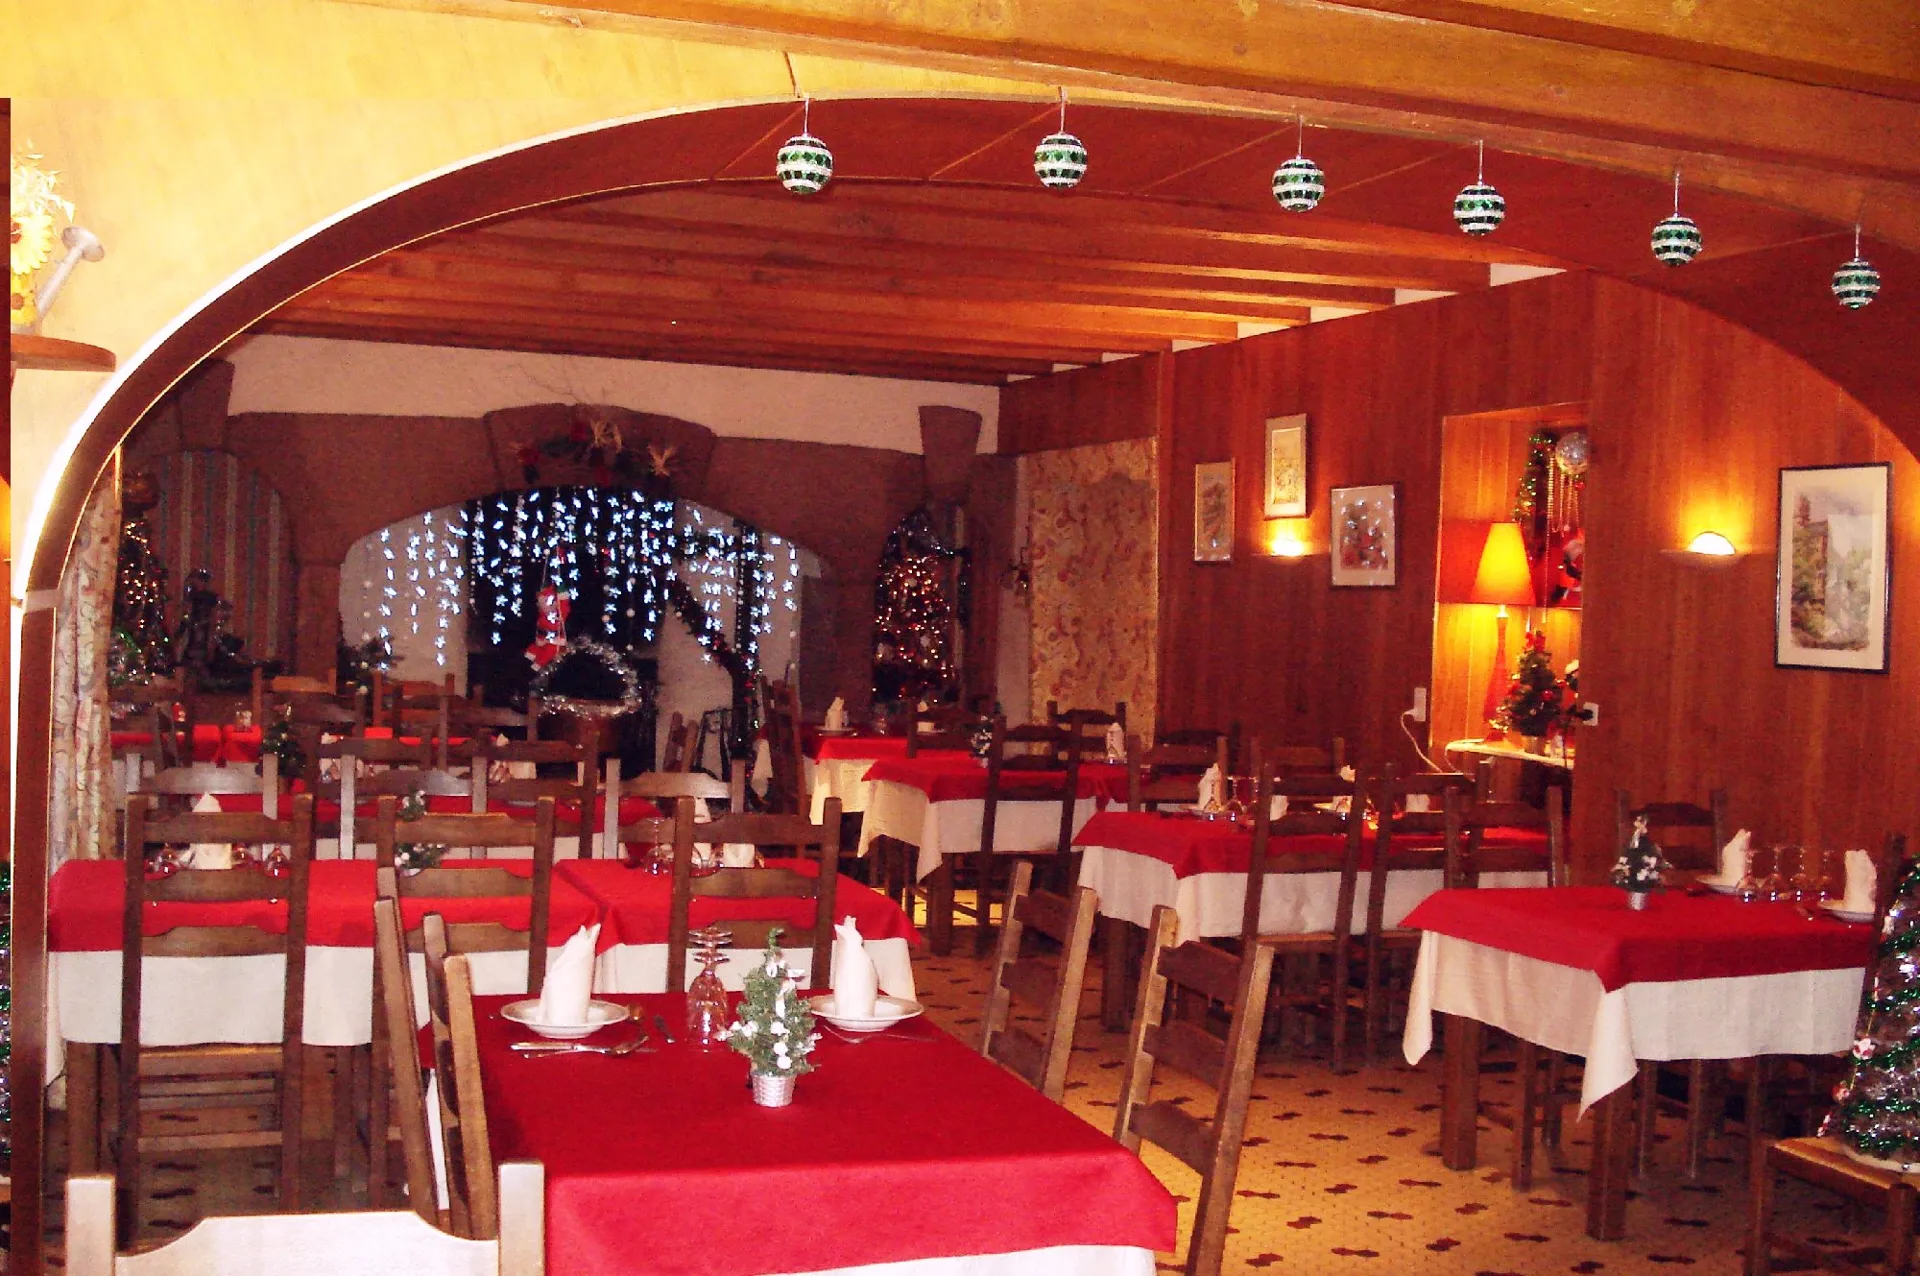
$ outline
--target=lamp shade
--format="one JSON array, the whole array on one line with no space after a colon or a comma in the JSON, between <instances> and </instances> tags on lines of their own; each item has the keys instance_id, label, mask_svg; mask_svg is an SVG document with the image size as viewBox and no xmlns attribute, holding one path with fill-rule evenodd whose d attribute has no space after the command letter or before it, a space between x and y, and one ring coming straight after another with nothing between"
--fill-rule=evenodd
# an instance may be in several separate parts
<instances>
[{"instance_id":1,"label":"lamp shade","mask_svg":"<svg viewBox=\"0 0 1920 1276\"><path fill-rule=\"evenodd\" d=\"M1519 525L1512 521L1491 524L1468 601L1472 603L1532 606L1536 603L1532 572Z\"/></svg>"}]
</instances>

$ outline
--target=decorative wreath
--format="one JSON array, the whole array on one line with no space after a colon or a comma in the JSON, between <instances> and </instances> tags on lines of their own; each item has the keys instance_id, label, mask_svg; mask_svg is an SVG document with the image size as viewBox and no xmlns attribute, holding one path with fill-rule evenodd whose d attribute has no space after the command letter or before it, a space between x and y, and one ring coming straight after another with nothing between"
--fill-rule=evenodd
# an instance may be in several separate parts
<instances>
[{"instance_id":1,"label":"decorative wreath","mask_svg":"<svg viewBox=\"0 0 1920 1276\"><path fill-rule=\"evenodd\" d=\"M529 685L529 695L540 699L543 708L584 717L613 718L642 709L646 699L638 674L619 652L607 644L578 636L557 656L539 670Z\"/></svg>"}]
</instances>

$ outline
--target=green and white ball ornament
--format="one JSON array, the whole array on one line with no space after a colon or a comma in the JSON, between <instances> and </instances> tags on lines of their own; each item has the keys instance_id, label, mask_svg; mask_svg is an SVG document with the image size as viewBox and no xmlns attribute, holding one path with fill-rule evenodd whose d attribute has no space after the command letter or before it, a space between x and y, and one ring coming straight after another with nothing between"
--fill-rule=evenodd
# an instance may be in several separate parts
<instances>
[{"instance_id":1,"label":"green and white ball ornament","mask_svg":"<svg viewBox=\"0 0 1920 1276\"><path fill-rule=\"evenodd\" d=\"M1681 266L1691 261L1703 248L1703 237L1696 223L1690 218L1676 212L1658 223L1654 228L1651 237L1651 250L1658 261L1670 266Z\"/></svg>"},{"instance_id":2,"label":"green and white ball ornament","mask_svg":"<svg viewBox=\"0 0 1920 1276\"><path fill-rule=\"evenodd\" d=\"M1272 195L1281 208L1291 212L1306 212L1314 209L1325 193L1325 175L1318 165L1300 154L1283 162L1276 170L1272 179Z\"/></svg>"},{"instance_id":3,"label":"green and white ball ornament","mask_svg":"<svg viewBox=\"0 0 1920 1276\"><path fill-rule=\"evenodd\" d=\"M776 174L783 186L792 193L806 195L818 193L826 186L833 173L833 155L824 142L806 131L789 138L777 153Z\"/></svg>"},{"instance_id":4,"label":"green and white ball ornament","mask_svg":"<svg viewBox=\"0 0 1920 1276\"><path fill-rule=\"evenodd\" d=\"M1856 310L1865 307L1873 301L1881 287L1880 273L1863 257L1854 256L1834 272L1831 285L1833 294L1843 307Z\"/></svg>"},{"instance_id":5,"label":"green and white ball ornament","mask_svg":"<svg viewBox=\"0 0 1920 1276\"><path fill-rule=\"evenodd\" d=\"M1458 227L1466 234L1477 237L1488 235L1502 224L1506 211L1506 199L1492 186L1479 181L1464 187L1454 201L1453 216Z\"/></svg>"},{"instance_id":6,"label":"green and white ball ornament","mask_svg":"<svg viewBox=\"0 0 1920 1276\"><path fill-rule=\"evenodd\" d=\"M1080 182L1088 169L1088 153L1081 140L1071 133L1062 131L1048 135L1037 144L1034 153L1034 170L1042 184L1051 189L1070 189Z\"/></svg>"}]
</instances>

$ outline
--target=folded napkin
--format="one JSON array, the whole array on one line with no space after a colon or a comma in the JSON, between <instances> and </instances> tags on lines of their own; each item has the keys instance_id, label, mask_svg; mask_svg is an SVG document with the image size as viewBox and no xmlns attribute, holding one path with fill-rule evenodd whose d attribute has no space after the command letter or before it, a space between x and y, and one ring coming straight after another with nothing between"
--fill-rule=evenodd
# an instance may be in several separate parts
<instances>
[{"instance_id":1,"label":"folded napkin","mask_svg":"<svg viewBox=\"0 0 1920 1276\"><path fill-rule=\"evenodd\" d=\"M233 867L234 853L232 845L221 843L194 843L189 845L181 858L187 867L194 869L227 869ZM216 813L223 810L218 800L213 794L201 795L192 808L195 813Z\"/></svg>"},{"instance_id":2,"label":"folded napkin","mask_svg":"<svg viewBox=\"0 0 1920 1276\"><path fill-rule=\"evenodd\" d=\"M1224 782L1218 763L1210 766L1200 779L1198 786L1197 805L1204 810L1215 810L1221 808Z\"/></svg>"},{"instance_id":3,"label":"folded napkin","mask_svg":"<svg viewBox=\"0 0 1920 1276\"><path fill-rule=\"evenodd\" d=\"M1271 796L1269 817L1273 820L1278 820L1285 817L1288 809L1288 799L1285 794Z\"/></svg>"},{"instance_id":4,"label":"folded napkin","mask_svg":"<svg viewBox=\"0 0 1920 1276\"><path fill-rule=\"evenodd\" d=\"M872 1016L878 991L876 968L871 957L867 952L853 916L848 915L843 922L836 924L832 971L832 989L836 1014L863 1018Z\"/></svg>"},{"instance_id":5,"label":"folded napkin","mask_svg":"<svg viewBox=\"0 0 1920 1276\"><path fill-rule=\"evenodd\" d=\"M1432 795L1423 793L1407 793L1404 799L1404 810L1409 813L1427 813L1432 811Z\"/></svg>"},{"instance_id":6,"label":"folded napkin","mask_svg":"<svg viewBox=\"0 0 1920 1276\"><path fill-rule=\"evenodd\" d=\"M1124 727L1117 722L1109 725L1105 733L1105 747L1106 759L1109 763L1126 761L1126 740Z\"/></svg>"},{"instance_id":7,"label":"folded napkin","mask_svg":"<svg viewBox=\"0 0 1920 1276\"><path fill-rule=\"evenodd\" d=\"M1872 858L1865 849L1852 849L1845 853L1846 885L1841 907L1848 911L1870 913L1876 909L1876 867Z\"/></svg>"},{"instance_id":8,"label":"folded napkin","mask_svg":"<svg viewBox=\"0 0 1920 1276\"><path fill-rule=\"evenodd\" d=\"M1338 773L1340 778L1345 781L1352 782L1356 779L1356 774L1355 769L1350 765L1340 767Z\"/></svg>"},{"instance_id":9,"label":"folded napkin","mask_svg":"<svg viewBox=\"0 0 1920 1276\"><path fill-rule=\"evenodd\" d=\"M721 865L728 868L752 868L756 865L757 851L753 844L745 843L726 843L721 848Z\"/></svg>"},{"instance_id":10,"label":"folded napkin","mask_svg":"<svg viewBox=\"0 0 1920 1276\"><path fill-rule=\"evenodd\" d=\"M1751 832L1746 829L1739 829L1720 850L1718 881L1736 885L1747 878L1751 860Z\"/></svg>"},{"instance_id":11,"label":"folded napkin","mask_svg":"<svg viewBox=\"0 0 1920 1276\"><path fill-rule=\"evenodd\" d=\"M846 725L846 710L843 698L835 697L826 712L823 724L827 729L838 730L844 729Z\"/></svg>"},{"instance_id":12,"label":"folded napkin","mask_svg":"<svg viewBox=\"0 0 1920 1276\"><path fill-rule=\"evenodd\" d=\"M538 1018L541 1023L551 1025L583 1025L588 1023L588 1010L592 990L596 944L600 929L598 924L581 927L566 943L560 952L549 961L538 1009Z\"/></svg>"}]
</instances>

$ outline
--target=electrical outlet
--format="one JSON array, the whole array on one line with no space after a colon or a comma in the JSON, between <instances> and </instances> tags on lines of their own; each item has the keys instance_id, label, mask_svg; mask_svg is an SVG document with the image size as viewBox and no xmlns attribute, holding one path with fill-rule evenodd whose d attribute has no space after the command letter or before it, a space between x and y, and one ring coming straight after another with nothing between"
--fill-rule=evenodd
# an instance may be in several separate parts
<instances>
[{"instance_id":1,"label":"electrical outlet","mask_svg":"<svg viewBox=\"0 0 1920 1276\"><path fill-rule=\"evenodd\" d=\"M1597 726L1600 720L1600 707L1597 702L1582 702L1577 715L1586 726Z\"/></svg>"},{"instance_id":2,"label":"electrical outlet","mask_svg":"<svg viewBox=\"0 0 1920 1276\"><path fill-rule=\"evenodd\" d=\"M1413 689L1413 704L1409 715L1415 722L1426 722L1428 715L1428 688L1424 686L1419 686Z\"/></svg>"}]
</instances>

